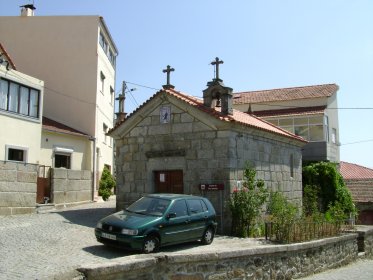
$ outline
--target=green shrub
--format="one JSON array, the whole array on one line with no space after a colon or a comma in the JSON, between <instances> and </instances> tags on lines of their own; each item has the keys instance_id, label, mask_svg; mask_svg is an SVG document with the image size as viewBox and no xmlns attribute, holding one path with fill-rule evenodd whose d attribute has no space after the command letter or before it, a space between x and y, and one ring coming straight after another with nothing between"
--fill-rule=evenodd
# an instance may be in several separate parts
<instances>
[{"instance_id":1,"label":"green shrub","mask_svg":"<svg viewBox=\"0 0 373 280\"><path fill-rule=\"evenodd\" d=\"M268 207L268 213L270 216L270 220L272 223L272 231L275 235L277 240L283 242L289 242L290 238L290 231L296 221L298 209L295 205L289 202L282 193L276 192L271 192Z\"/></svg>"},{"instance_id":2,"label":"green shrub","mask_svg":"<svg viewBox=\"0 0 373 280\"><path fill-rule=\"evenodd\" d=\"M343 178L338 171L335 163L325 162L319 162L315 163L312 163L303 167L303 189L304 213L307 215L311 215L315 212L327 213L330 207L338 207L343 213L344 220L351 214L356 215L356 209L353 203L351 195L348 189L345 185ZM329 212L329 216L332 213L338 214L335 210ZM340 214L338 210L339 219L341 218Z\"/></svg>"},{"instance_id":3,"label":"green shrub","mask_svg":"<svg viewBox=\"0 0 373 280\"><path fill-rule=\"evenodd\" d=\"M109 197L113 194L112 191L113 189L116 185L114 178L110 172L110 170L105 166L103 170L99 184L99 188L98 193L102 197L104 201L108 200Z\"/></svg>"},{"instance_id":4,"label":"green shrub","mask_svg":"<svg viewBox=\"0 0 373 280\"><path fill-rule=\"evenodd\" d=\"M264 185L264 180L255 180L256 171L251 167L249 163L246 163L244 173L244 179L242 188L234 191L232 194L228 203L232 216L232 235L240 237L246 237L256 235L262 232L260 226L257 226L257 220L261 212L261 209L268 197L268 193Z\"/></svg>"}]
</instances>

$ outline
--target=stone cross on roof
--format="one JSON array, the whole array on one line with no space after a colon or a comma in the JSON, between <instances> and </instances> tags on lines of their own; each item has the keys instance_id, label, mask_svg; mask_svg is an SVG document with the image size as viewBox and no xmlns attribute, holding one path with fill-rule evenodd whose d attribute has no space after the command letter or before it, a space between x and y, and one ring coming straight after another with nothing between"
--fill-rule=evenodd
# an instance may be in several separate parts
<instances>
[{"instance_id":1,"label":"stone cross on roof","mask_svg":"<svg viewBox=\"0 0 373 280\"><path fill-rule=\"evenodd\" d=\"M210 64L215 66L215 80L220 80L219 75L219 64L223 64L224 62L217 57L216 56L215 61L211 62L212 63Z\"/></svg>"},{"instance_id":2,"label":"stone cross on roof","mask_svg":"<svg viewBox=\"0 0 373 280\"><path fill-rule=\"evenodd\" d=\"M167 73L167 84L162 86L164 87L163 88L165 89L174 88L174 86L170 84L170 73L176 70L173 68L171 68L170 64L169 66L168 64L166 69L163 69L163 73Z\"/></svg>"}]
</instances>

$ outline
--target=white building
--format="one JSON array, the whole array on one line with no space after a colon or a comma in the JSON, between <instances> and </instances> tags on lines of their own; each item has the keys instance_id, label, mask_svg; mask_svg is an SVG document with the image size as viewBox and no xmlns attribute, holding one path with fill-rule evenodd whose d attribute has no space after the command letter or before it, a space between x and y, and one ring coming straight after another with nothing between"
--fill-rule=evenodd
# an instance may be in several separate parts
<instances>
[{"instance_id":1,"label":"white building","mask_svg":"<svg viewBox=\"0 0 373 280\"><path fill-rule=\"evenodd\" d=\"M15 65L0 42L0 122L1 126L0 141L0 160L9 161L16 161L28 163L36 163L40 161L40 147L42 124L42 110L44 82L38 79L17 71Z\"/></svg>"},{"instance_id":2,"label":"white building","mask_svg":"<svg viewBox=\"0 0 373 280\"><path fill-rule=\"evenodd\" d=\"M40 164L53 165L61 160L56 157L67 156L61 161L73 167L76 162L69 162L76 158L81 158L90 169L96 173L96 182L105 164L111 169L113 165L113 140L104 134L113 126L114 114L115 82L115 63L118 52L103 18L99 16L34 16L32 5L26 5L22 10L21 16L6 16L0 17L0 37L13 59L17 62L17 66L21 71L42 79L45 83L44 106L44 116L51 120L65 125L78 131L87 136L84 141L91 141L85 156L81 155L83 147L72 147L71 143L59 140L54 143L50 142L53 137L42 136L41 142L54 149L53 159L46 153L41 153ZM73 155L79 149L79 155Z\"/></svg>"}]
</instances>

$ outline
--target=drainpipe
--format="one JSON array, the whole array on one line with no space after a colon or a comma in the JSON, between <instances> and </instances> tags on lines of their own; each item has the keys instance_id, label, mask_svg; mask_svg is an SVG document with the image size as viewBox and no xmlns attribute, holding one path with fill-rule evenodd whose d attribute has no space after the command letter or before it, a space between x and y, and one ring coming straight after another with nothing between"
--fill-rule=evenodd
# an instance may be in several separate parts
<instances>
[{"instance_id":1,"label":"drainpipe","mask_svg":"<svg viewBox=\"0 0 373 280\"><path fill-rule=\"evenodd\" d=\"M95 199L96 185L97 187L96 178L96 138L94 137L90 137L89 140L93 142L93 152L92 159L93 163L92 180L92 201L96 200Z\"/></svg>"}]
</instances>

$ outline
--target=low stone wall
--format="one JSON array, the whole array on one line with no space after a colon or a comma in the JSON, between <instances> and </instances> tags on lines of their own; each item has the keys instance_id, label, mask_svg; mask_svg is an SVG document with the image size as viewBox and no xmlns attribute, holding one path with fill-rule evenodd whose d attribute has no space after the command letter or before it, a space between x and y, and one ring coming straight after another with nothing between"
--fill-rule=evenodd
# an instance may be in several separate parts
<instances>
[{"instance_id":1,"label":"low stone wall","mask_svg":"<svg viewBox=\"0 0 373 280\"><path fill-rule=\"evenodd\" d=\"M83 171L77 170L72 170L60 168L52 168L51 171L51 180L53 195L53 202L56 206L56 207L87 202L92 200L92 176L90 171L84 170Z\"/></svg>"},{"instance_id":2,"label":"low stone wall","mask_svg":"<svg viewBox=\"0 0 373 280\"><path fill-rule=\"evenodd\" d=\"M358 241L358 249L359 253L365 252L364 253L366 258L370 258L373 259L373 226L369 226L359 225L355 227L358 234L357 243Z\"/></svg>"},{"instance_id":3,"label":"low stone wall","mask_svg":"<svg viewBox=\"0 0 373 280\"><path fill-rule=\"evenodd\" d=\"M145 255L136 255L115 260L106 264L95 264L78 269L88 279L157 279L192 280L207 279L211 280L226 279L292 279L299 278L333 268L348 264L356 259L358 255L357 240L357 233L352 233L341 236L303 243L284 245L266 245L259 247L248 248L232 251L228 248L224 251L214 252L204 250L200 253L187 254L183 253L176 253Z\"/></svg>"},{"instance_id":4,"label":"low stone wall","mask_svg":"<svg viewBox=\"0 0 373 280\"><path fill-rule=\"evenodd\" d=\"M0 161L0 215L7 215L20 214L33 213L35 212L35 208L37 185L37 171L38 165L12 162L6 161Z\"/></svg>"}]
</instances>

